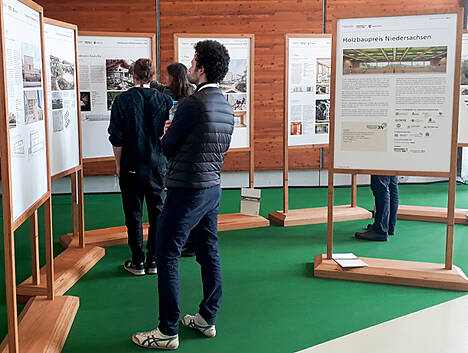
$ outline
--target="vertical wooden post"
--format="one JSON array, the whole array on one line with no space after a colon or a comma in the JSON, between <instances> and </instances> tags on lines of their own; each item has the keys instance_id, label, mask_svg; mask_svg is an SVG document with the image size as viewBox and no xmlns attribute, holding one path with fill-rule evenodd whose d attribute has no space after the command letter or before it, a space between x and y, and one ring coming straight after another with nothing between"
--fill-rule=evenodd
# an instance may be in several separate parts
<instances>
[{"instance_id":1,"label":"vertical wooden post","mask_svg":"<svg viewBox=\"0 0 468 353\"><path fill-rule=\"evenodd\" d=\"M44 204L45 214L45 227L46 249L46 265L47 281L48 299L53 300L54 298L54 265L53 242L52 219L52 204L51 195Z\"/></svg>"},{"instance_id":2,"label":"vertical wooden post","mask_svg":"<svg viewBox=\"0 0 468 353\"><path fill-rule=\"evenodd\" d=\"M78 183L77 193L78 205L78 220L77 227L78 225L79 247L84 248L86 243L85 240L85 235L84 212L84 198L83 175L83 169L81 168L77 171Z\"/></svg>"},{"instance_id":3,"label":"vertical wooden post","mask_svg":"<svg viewBox=\"0 0 468 353\"><path fill-rule=\"evenodd\" d=\"M455 62L459 64L455 66L454 71L454 99L452 111L452 125L451 148L450 172L448 198L447 219L446 252L445 253L445 269L451 270L453 266L453 241L454 233L455 211L456 178L457 164L457 152L458 135L459 113L459 99L460 81L459 83L461 66L458 60ZM461 59L461 52L463 21L463 10L459 10L457 17L457 40L455 58Z\"/></svg>"},{"instance_id":4,"label":"vertical wooden post","mask_svg":"<svg viewBox=\"0 0 468 353\"><path fill-rule=\"evenodd\" d=\"M255 137L254 120L254 106L253 102L255 102L254 97L254 87L253 82L255 82L254 77L255 70L254 59L254 51L255 47L254 42L254 36L249 36L250 40L250 80L249 84L250 96L250 128L249 137L250 141L249 146L250 150L249 155L249 187L254 189L255 185L254 183L255 161L255 142L254 135Z\"/></svg>"},{"instance_id":5,"label":"vertical wooden post","mask_svg":"<svg viewBox=\"0 0 468 353\"><path fill-rule=\"evenodd\" d=\"M352 187L351 194L351 207L356 207L357 205L357 179L356 174L352 174L351 177L351 189Z\"/></svg>"},{"instance_id":6,"label":"vertical wooden post","mask_svg":"<svg viewBox=\"0 0 468 353\"><path fill-rule=\"evenodd\" d=\"M70 175L71 186L72 206L72 221L73 233L73 237L78 237L78 220L77 199L77 176L76 172L75 172Z\"/></svg>"},{"instance_id":7,"label":"vertical wooden post","mask_svg":"<svg viewBox=\"0 0 468 353\"><path fill-rule=\"evenodd\" d=\"M449 180L448 210L447 215L447 229L446 242L445 265L445 269L451 270L453 266L453 241L454 229L455 207L455 203L456 181L456 177L451 176Z\"/></svg>"},{"instance_id":8,"label":"vertical wooden post","mask_svg":"<svg viewBox=\"0 0 468 353\"><path fill-rule=\"evenodd\" d=\"M8 333L9 353L19 353L19 340L17 310L16 283L15 258L14 239L14 232L11 223L8 221L4 220L4 241L5 263L6 296L8 324Z\"/></svg>"},{"instance_id":9,"label":"vertical wooden post","mask_svg":"<svg viewBox=\"0 0 468 353\"><path fill-rule=\"evenodd\" d=\"M334 206L333 208L334 202L334 176L333 169L329 167L328 174L328 206L327 229L327 259L332 259L333 239L333 216Z\"/></svg>"},{"instance_id":10,"label":"vertical wooden post","mask_svg":"<svg viewBox=\"0 0 468 353\"><path fill-rule=\"evenodd\" d=\"M289 65L289 38L287 34L285 37L286 44L285 59L285 71L284 94L284 103L283 136L283 213L288 213L289 183L289 164L288 154L289 138L288 131L289 127L288 110L288 101Z\"/></svg>"},{"instance_id":11,"label":"vertical wooden post","mask_svg":"<svg viewBox=\"0 0 468 353\"><path fill-rule=\"evenodd\" d=\"M31 247L32 271L32 280L34 285L40 284L40 269L39 256L38 225L38 214L36 210L30 218Z\"/></svg>"}]
</instances>

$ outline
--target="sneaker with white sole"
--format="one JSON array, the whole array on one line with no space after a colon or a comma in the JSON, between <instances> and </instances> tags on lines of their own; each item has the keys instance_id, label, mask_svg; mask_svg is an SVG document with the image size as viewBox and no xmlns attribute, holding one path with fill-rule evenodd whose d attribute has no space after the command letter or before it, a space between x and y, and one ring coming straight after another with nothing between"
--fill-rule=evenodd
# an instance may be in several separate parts
<instances>
[{"instance_id":1,"label":"sneaker with white sole","mask_svg":"<svg viewBox=\"0 0 468 353\"><path fill-rule=\"evenodd\" d=\"M156 262L154 261L147 261L145 264L145 270L146 274L157 274L157 269Z\"/></svg>"},{"instance_id":2,"label":"sneaker with white sole","mask_svg":"<svg viewBox=\"0 0 468 353\"><path fill-rule=\"evenodd\" d=\"M137 345L141 347L153 349L168 350L176 350L179 345L179 339L178 335L168 336L161 333L158 328L151 331L135 333L132 337L132 341Z\"/></svg>"},{"instance_id":3,"label":"sneaker with white sole","mask_svg":"<svg viewBox=\"0 0 468 353\"><path fill-rule=\"evenodd\" d=\"M217 334L216 333L215 325L209 325L202 316L198 313L195 315L191 315L187 314L181 319L181 323L186 327L199 331L207 337L213 337Z\"/></svg>"},{"instance_id":4,"label":"sneaker with white sole","mask_svg":"<svg viewBox=\"0 0 468 353\"><path fill-rule=\"evenodd\" d=\"M123 266L125 270L137 276L140 276L145 275L145 271L144 264L143 262L139 263L135 263L131 260L126 260Z\"/></svg>"}]
</instances>

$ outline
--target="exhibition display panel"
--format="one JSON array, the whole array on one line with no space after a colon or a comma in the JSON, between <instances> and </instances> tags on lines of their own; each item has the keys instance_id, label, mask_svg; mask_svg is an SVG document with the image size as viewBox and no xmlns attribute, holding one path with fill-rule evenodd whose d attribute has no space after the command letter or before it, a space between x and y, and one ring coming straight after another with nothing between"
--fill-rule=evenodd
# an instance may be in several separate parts
<instances>
[{"instance_id":1,"label":"exhibition display panel","mask_svg":"<svg viewBox=\"0 0 468 353\"><path fill-rule=\"evenodd\" d=\"M76 248L67 249L54 259L54 295L62 295L67 291L104 256L105 250L97 247L85 246L84 231L84 204L80 125L78 101L79 84L77 78L78 73L76 44L77 26L51 19L44 18L45 70L46 76L47 92L49 151L51 162L52 180L69 176L71 180L73 234L78 239ZM44 288L46 272L44 268L38 271L34 269L34 274L18 285L17 290L18 301L25 302L31 297L38 295ZM30 228L32 232L37 234L37 222L34 229ZM34 254L33 259L38 258L38 254Z\"/></svg>"},{"instance_id":2,"label":"exhibition display panel","mask_svg":"<svg viewBox=\"0 0 468 353\"><path fill-rule=\"evenodd\" d=\"M59 352L71 326L78 307L78 297L61 297L54 300L54 270L51 203L47 121L48 118L45 77L43 21L43 8L29 0L2 0L0 10L0 24L1 38L0 57L2 61L0 69L0 104L1 162L6 295L8 322L8 335L0 346L2 351L17 352L43 351L48 344L60 337L61 342L56 343L50 351ZM19 317L17 316L15 254L14 238L15 230L29 218L31 226L31 240L33 271L32 280L38 285L40 281L39 269L37 211L43 204L45 212L46 263L44 270L45 285L37 295L47 296L40 300L47 301L47 305L37 305L37 299L31 299ZM34 327L49 321L63 320L60 329L52 329L54 336L37 336ZM71 302L65 307L61 305L62 299Z\"/></svg>"},{"instance_id":3,"label":"exhibition display panel","mask_svg":"<svg viewBox=\"0 0 468 353\"><path fill-rule=\"evenodd\" d=\"M110 121L110 113L113 102L118 95L133 87L133 78L129 68L138 58L149 58L154 61L156 54L155 34L146 33L94 32L84 31L79 31L78 40L78 61L80 69L79 75L80 89L80 104L83 136L82 151L85 165L88 161L96 162L96 167L99 168L99 163L114 159L112 147L108 139L107 129Z\"/></svg>"},{"instance_id":4,"label":"exhibition display panel","mask_svg":"<svg viewBox=\"0 0 468 353\"><path fill-rule=\"evenodd\" d=\"M273 222L285 226L290 226L323 223L327 222L327 207L323 207L303 209L289 209L289 167L288 163L289 148L303 148L307 146L326 147L329 139L330 105L331 49L332 37L328 34L289 34L285 36L286 44L285 67L285 97L283 141L283 210L270 213L268 218ZM356 174L352 175L351 205L337 206L334 221L344 221L372 218L371 212L356 206Z\"/></svg>"},{"instance_id":5,"label":"exhibition display panel","mask_svg":"<svg viewBox=\"0 0 468 353\"><path fill-rule=\"evenodd\" d=\"M337 18L333 23L332 75L331 108L334 113L330 123L330 157L328 187L328 214L327 253L314 256L314 276L321 277L468 291L468 280L461 270L453 265L453 247L455 200L460 63L463 13L461 9L435 12L396 13L392 16L374 17ZM407 261L361 258L369 266L360 268L343 270L333 259L333 213L334 191L333 178L335 173L353 173L387 175L405 175L449 177L449 184L445 264L432 264Z\"/></svg>"}]
</instances>

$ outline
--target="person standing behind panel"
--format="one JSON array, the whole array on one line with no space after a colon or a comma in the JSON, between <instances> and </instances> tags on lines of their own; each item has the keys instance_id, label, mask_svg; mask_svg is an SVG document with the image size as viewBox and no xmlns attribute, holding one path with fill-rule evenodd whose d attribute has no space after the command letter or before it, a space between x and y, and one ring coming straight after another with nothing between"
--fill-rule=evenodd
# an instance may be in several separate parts
<instances>
[{"instance_id":1,"label":"person standing behind panel","mask_svg":"<svg viewBox=\"0 0 468 353\"><path fill-rule=\"evenodd\" d=\"M234 115L232 109L218 87L218 83L225 77L229 67L229 55L225 47L216 41L207 40L199 42L195 45L195 53L189 73L189 80L198 86L193 95L184 99L178 108L173 121L166 123L167 130L162 140L163 151L169 160L167 179L167 196L158 226L157 251L159 306L159 325L155 330L137 333L132 336L132 341L139 346L156 349L177 349L179 345L178 333L180 285L178 262L182 248L190 233L194 245L197 261L201 266L204 297L199 306L199 312L195 315L185 315L181 321L183 325L199 331L208 337L216 336L215 321L221 300L222 290L221 265L218 251L217 226L218 208L221 194L220 183L220 175L225 155L229 147L234 127Z\"/></svg>"},{"instance_id":2,"label":"person standing behind panel","mask_svg":"<svg viewBox=\"0 0 468 353\"><path fill-rule=\"evenodd\" d=\"M163 205L164 177L167 162L162 152L160 138L163 134L164 124L168 117L168 112L172 105L171 98L149 87L149 83L154 75L151 59L140 59L135 62L133 77L135 86L117 97L112 105L110 124L108 129L110 142L113 146L116 163L116 171L119 178L122 200L128 234L128 241L132 254L132 258L124 263L124 269L135 275L144 275L146 270L146 274L156 274L157 270L155 261L156 233L158 219ZM144 263L145 256L143 248L142 213L144 198L146 200L149 222L146 261L146 267Z\"/></svg>"},{"instance_id":3,"label":"person standing behind panel","mask_svg":"<svg viewBox=\"0 0 468 353\"><path fill-rule=\"evenodd\" d=\"M398 182L398 177L396 176L371 175L371 187L375 200L375 205L374 224L368 224L366 232L358 232L354 234L356 238L365 240L382 241L386 241L388 235L394 235L395 231L399 201Z\"/></svg>"}]
</instances>

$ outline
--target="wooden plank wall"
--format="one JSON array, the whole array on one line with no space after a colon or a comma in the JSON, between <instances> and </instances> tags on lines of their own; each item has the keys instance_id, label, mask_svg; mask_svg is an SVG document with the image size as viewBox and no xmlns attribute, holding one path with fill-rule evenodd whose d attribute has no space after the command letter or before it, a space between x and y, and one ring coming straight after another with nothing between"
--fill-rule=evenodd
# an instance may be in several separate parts
<instances>
[{"instance_id":1,"label":"wooden plank wall","mask_svg":"<svg viewBox=\"0 0 468 353\"><path fill-rule=\"evenodd\" d=\"M255 34L255 84L254 89L256 170L282 170L282 141L284 69L285 41L283 36L287 33L322 33L323 23L323 0L160 0L161 22L161 64L162 70L173 61L174 46L173 33L240 33ZM154 33L156 27L155 0L135 0L131 1L115 0L37 0L44 8L45 16L76 24L82 30L149 32ZM375 13L383 10L389 13L396 10L441 9L464 5L461 0L416 0L403 2L399 0L326 0L326 29L330 32L333 17L353 13ZM320 149L308 147L299 149L290 149L289 157L290 169L318 169L320 165ZM224 171L248 170L247 153L238 152L229 153L226 159ZM110 164L99 168L85 164L85 175L108 174L114 167Z\"/></svg>"}]
</instances>

